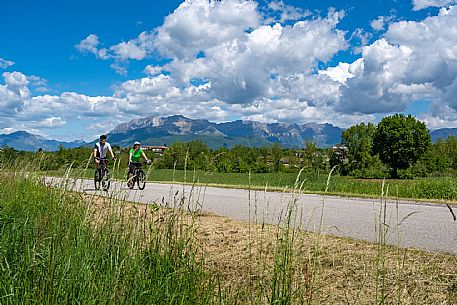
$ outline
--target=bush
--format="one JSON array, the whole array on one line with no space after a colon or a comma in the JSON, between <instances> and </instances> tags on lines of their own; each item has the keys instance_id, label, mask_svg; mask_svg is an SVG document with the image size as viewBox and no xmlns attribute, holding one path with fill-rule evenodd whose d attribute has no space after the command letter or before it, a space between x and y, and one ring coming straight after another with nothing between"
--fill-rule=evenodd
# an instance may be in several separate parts
<instances>
[{"instance_id":1,"label":"bush","mask_svg":"<svg viewBox=\"0 0 457 305\"><path fill-rule=\"evenodd\" d=\"M387 177L388 176L388 172L384 169L376 168L363 168L365 169L360 169L352 171L350 175L355 178L374 179L382 179Z\"/></svg>"},{"instance_id":2,"label":"bush","mask_svg":"<svg viewBox=\"0 0 457 305\"><path fill-rule=\"evenodd\" d=\"M416 192L419 198L434 198L446 200L457 200L457 180L450 178L437 178L435 179L431 179L421 180L416 186Z\"/></svg>"}]
</instances>

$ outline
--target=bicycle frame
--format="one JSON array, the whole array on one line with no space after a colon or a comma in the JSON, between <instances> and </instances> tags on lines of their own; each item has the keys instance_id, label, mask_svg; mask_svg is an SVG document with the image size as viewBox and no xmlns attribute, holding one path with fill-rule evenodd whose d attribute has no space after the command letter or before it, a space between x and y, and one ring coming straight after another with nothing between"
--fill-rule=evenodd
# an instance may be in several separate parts
<instances>
[{"instance_id":1,"label":"bicycle frame","mask_svg":"<svg viewBox=\"0 0 457 305\"><path fill-rule=\"evenodd\" d=\"M128 176L129 176L128 180L129 182L129 180L133 180L137 177L138 173L138 168L139 170L142 166L142 164L140 162L136 163L137 162L133 163L132 161L133 166L133 170L131 173L129 169ZM130 175L131 175L133 176L130 177Z\"/></svg>"},{"instance_id":2,"label":"bicycle frame","mask_svg":"<svg viewBox=\"0 0 457 305\"><path fill-rule=\"evenodd\" d=\"M131 163L133 166L133 172L129 171L127 178L127 185L132 189L135 183L137 183L139 188L142 189L144 189L144 183L142 187L140 187L139 177L142 172L143 176L143 178L145 174L142 168L143 166L144 165L140 162L133 162Z\"/></svg>"},{"instance_id":3,"label":"bicycle frame","mask_svg":"<svg viewBox=\"0 0 457 305\"><path fill-rule=\"evenodd\" d=\"M102 178L105 174L105 173L107 166L107 161L109 161L105 158L99 158L99 162L100 161L98 170L100 171L101 176Z\"/></svg>"},{"instance_id":4,"label":"bicycle frame","mask_svg":"<svg viewBox=\"0 0 457 305\"><path fill-rule=\"evenodd\" d=\"M109 177L106 176L109 175L109 170L107 166L108 159L106 158L102 158L96 157L97 160L99 160L98 168L96 170L94 178L94 181L96 189L99 189L99 185L96 184L102 182L103 189L106 190L108 189L110 184Z\"/></svg>"}]
</instances>

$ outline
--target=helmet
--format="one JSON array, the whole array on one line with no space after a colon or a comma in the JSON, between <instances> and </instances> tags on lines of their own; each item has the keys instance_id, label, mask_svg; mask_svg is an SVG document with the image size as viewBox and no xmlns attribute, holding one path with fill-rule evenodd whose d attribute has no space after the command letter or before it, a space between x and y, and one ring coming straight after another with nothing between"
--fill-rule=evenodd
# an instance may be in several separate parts
<instances>
[{"instance_id":1,"label":"helmet","mask_svg":"<svg viewBox=\"0 0 457 305\"><path fill-rule=\"evenodd\" d=\"M134 147L136 145L140 145L140 142L136 141L135 143L134 141Z\"/></svg>"}]
</instances>

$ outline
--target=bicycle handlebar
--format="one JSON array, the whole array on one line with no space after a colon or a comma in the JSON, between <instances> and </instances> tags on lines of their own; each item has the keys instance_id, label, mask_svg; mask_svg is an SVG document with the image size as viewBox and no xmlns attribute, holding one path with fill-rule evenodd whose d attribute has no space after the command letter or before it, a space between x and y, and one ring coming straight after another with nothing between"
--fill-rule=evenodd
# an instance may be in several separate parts
<instances>
[{"instance_id":1,"label":"bicycle handlebar","mask_svg":"<svg viewBox=\"0 0 457 305\"><path fill-rule=\"evenodd\" d=\"M110 161L110 160L114 161L117 159L115 158L110 158L112 159L106 158L94 157L94 159L101 161Z\"/></svg>"},{"instance_id":2,"label":"bicycle handlebar","mask_svg":"<svg viewBox=\"0 0 457 305\"><path fill-rule=\"evenodd\" d=\"M139 166L137 165L142 166L146 164L147 163L143 164L142 162L129 162L129 164L131 164L135 166Z\"/></svg>"}]
</instances>

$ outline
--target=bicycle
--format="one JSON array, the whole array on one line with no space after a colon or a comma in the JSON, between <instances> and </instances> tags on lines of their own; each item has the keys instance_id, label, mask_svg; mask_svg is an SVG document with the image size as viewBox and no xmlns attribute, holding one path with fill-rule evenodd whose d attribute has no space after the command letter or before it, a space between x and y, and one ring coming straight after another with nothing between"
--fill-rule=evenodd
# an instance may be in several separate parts
<instances>
[{"instance_id":1,"label":"bicycle","mask_svg":"<svg viewBox=\"0 0 457 305\"><path fill-rule=\"evenodd\" d=\"M139 189L142 190L145 188L147 178L142 168L142 163L140 162L133 162L131 163L134 167L133 174L134 175L130 176L130 170L127 174L127 184L129 188L129 189L133 189L135 183L137 184Z\"/></svg>"},{"instance_id":2,"label":"bicycle","mask_svg":"<svg viewBox=\"0 0 457 305\"><path fill-rule=\"evenodd\" d=\"M107 166L108 159L106 158L100 158L96 157L96 159L100 161L98 169L95 170L94 179L94 185L96 190L100 190L100 185L104 191L108 191L108 190L110 186L110 171Z\"/></svg>"}]
</instances>

